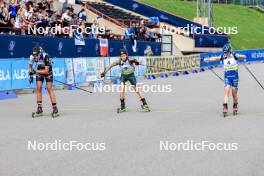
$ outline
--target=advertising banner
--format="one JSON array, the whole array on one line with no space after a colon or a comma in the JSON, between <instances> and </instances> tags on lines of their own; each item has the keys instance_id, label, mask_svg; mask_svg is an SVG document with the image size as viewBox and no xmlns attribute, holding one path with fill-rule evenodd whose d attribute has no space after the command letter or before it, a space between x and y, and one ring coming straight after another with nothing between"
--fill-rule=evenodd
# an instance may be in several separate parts
<instances>
[{"instance_id":1,"label":"advertising banner","mask_svg":"<svg viewBox=\"0 0 264 176\"><path fill-rule=\"evenodd\" d=\"M75 80L74 82L74 78L73 63L73 59L71 58L67 58L66 60L65 58L66 73L66 83L69 84L74 84Z\"/></svg>"},{"instance_id":2,"label":"advertising banner","mask_svg":"<svg viewBox=\"0 0 264 176\"><path fill-rule=\"evenodd\" d=\"M105 58L87 58L86 61L86 82L96 81L101 80L103 80L103 78L100 78L100 73L104 71L104 62Z\"/></svg>"},{"instance_id":3,"label":"advertising banner","mask_svg":"<svg viewBox=\"0 0 264 176\"><path fill-rule=\"evenodd\" d=\"M73 59L73 63L74 77L75 83L82 83L86 82L86 69L87 71L86 64L86 58L75 58Z\"/></svg>"},{"instance_id":4,"label":"advertising banner","mask_svg":"<svg viewBox=\"0 0 264 176\"><path fill-rule=\"evenodd\" d=\"M53 59L53 69L54 83L52 84L57 85L61 84L55 81L57 80L64 83L66 82L66 70L65 59Z\"/></svg>"},{"instance_id":5,"label":"advertising banner","mask_svg":"<svg viewBox=\"0 0 264 176\"><path fill-rule=\"evenodd\" d=\"M12 66L12 62L10 61L0 61L0 91L6 90L10 90L12 89L11 85L12 86L11 82L12 76L11 68Z\"/></svg>"},{"instance_id":6,"label":"advertising banner","mask_svg":"<svg viewBox=\"0 0 264 176\"><path fill-rule=\"evenodd\" d=\"M17 89L34 88L36 86L35 75L34 76L34 80L33 84L30 84L29 81L29 62L26 60L16 60L12 61L12 89Z\"/></svg>"}]
</instances>

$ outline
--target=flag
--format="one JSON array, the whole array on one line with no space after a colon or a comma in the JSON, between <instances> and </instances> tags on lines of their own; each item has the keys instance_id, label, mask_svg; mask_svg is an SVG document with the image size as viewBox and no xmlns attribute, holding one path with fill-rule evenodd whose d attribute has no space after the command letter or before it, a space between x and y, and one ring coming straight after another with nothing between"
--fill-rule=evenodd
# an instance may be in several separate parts
<instances>
[{"instance_id":1,"label":"flag","mask_svg":"<svg viewBox=\"0 0 264 176\"><path fill-rule=\"evenodd\" d=\"M100 39L100 56L105 56L103 57L108 56L108 39Z\"/></svg>"},{"instance_id":2,"label":"flag","mask_svg":"<svg viewBox=\"0 0 264 176\"><path fill-rule=\"evenodd\" d=\"M82 33L80 33L76 31L74 33L74 41L76 46L85 46L85 41Z\"/></svg>"}]
</instances>

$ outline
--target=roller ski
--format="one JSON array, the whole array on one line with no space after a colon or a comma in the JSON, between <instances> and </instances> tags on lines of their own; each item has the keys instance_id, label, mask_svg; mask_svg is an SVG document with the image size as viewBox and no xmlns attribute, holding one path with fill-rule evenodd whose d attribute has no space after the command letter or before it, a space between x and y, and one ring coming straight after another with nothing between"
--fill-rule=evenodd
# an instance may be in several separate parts
<instances>
[{"instance_id":1,"label":"roller ski","mask_svg":"<svg viewBox=\"0 0 264 176\"><path fill-rule=\"evenodd\" d=\"M36 112L32 112L32 118L35 118L43 116L43 111L41 107L38 107L37 111Z\"/></svg>"},{"instance_id":2,"label":"roller ski","mask_svg":"<svg viewBox=\"0 0 264 176\"><path fill-rule=\"evenodd\" d=\"M57 107L54 107L53 110L52 114L51 114L53 118L55 118L59 116L59 113Z\"/></svg>"},{"instance_id":3,"label":"roller ski","mask_svg":"<svg viewBox=\"0 0 264 176\"><path fill-rule=\"evenodd\" d=\"M150 112L150 110L148 106L149 105L141 105L141 108L143 112Z\"/></svg>"},{"instance_id":4,"label":"roller ski","mask_svg":"<svg viewBox=\"0 0 264 176\"><path fill-rule=\"evenodd\" d=\"M228 106L225 102L225 104L223 104L223 116L224 118L228 116Z\"/></svg>"},{"instance_id":5,"label":"roller ski","mask_svg":"<svg viewBox=\"0 0 264 176\"><path fill-rule=\"evenodd\" d=\"M121 113L126 112L126 108L117 108L117 113Z\"/></svg>"},{"instance_id":6,"label":"roller ski","mask_svg":"<svg viewBox=\"0 0 264 176\"><path fill-rule=\"evenodd\" d=\"M233 106L233 114L234 116L238 115L238 103L234 103Z\"/></svg>"}]
</instances>

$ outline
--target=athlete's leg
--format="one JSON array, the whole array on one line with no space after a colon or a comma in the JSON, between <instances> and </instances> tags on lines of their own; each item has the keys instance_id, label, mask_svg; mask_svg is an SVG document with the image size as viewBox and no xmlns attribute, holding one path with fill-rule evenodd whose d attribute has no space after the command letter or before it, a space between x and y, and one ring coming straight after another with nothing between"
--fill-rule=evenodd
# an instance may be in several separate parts
<instances>
[{"instance_id":1,"label":"athlete's leg","mask_svg":"<svg viewBox=\"0 0 264 176\"><path fill-rule=\"evenodd\" d=\"M228 78L226 78L225 81L225 88L224 89L225 93L224 98L223 109L223 113L224 117L226 117L228 110L228 100L230 92L230 84L228 80Z\"/></svg>"},{"instance_id":2,"label":"athlete's leg","mask_svg":"<svg viewBox=\"0 0 264 176\"><path fill-rule=\"evenodd\" d=\"M228 86L225 86L225 91L224 100L224 104L227 104L228 102L228 100L230 92L230 86L226 85Z\"/></svg>"},{"instance_id":3,"label":"athlete's leg","mask_svg":"<svg viewBox=\"0 0 264 176\"><path fill-rule=\"evenodd\" d=\"M50 98L50 102L51 100L53 110L52 115L54 117L55 117L59 116L58 111L56 100L56 96L53 89L52 85L53 81L53 78L51 74L50 76L46 78L46 85Z\"/></svg>"},{"instance_id":4,"label":"athlete's leg","mask_svg":"<svg viewBox=\"0 0 264 176\"><path fill-rule=\"evenodd\" d=\"M121 88L120 95L121 109L125 109L125 82L121 82L121 86L120 84Z\"/></svg>"},{"instance_id":5,"label":"athlete's leg","mask_svg":"<svg viewBox=\"0 0 264 176\"><path fill-rule=\"evenodd\" d=\"M52 84L52 82L46 82L46 86L49 94L50 100L52 104L56 104L56 96L53 89Z\"/></svg>"},{"instance_id":6,"label":"athlete's leg","mask_svg":"<svg viewBox=\"0 0 264 176\"><path fill-rule=\"evenodd\" d=\"M237 105L238 101L238 89L233 87L232 89L232 93L234 105L236 103Z\"/></svg>"},{"instance_id":7,"label":"athlete's leg","mask_svg":"<svg viewBox=\"0 0 264 176\"><path fill-rule=\"evenodd\" d=\"M238 79L234 79L233 81L232 90L233 104L233 114L236 115L238 111Z\"/></svg>"},{"instance_id":8,"label":"athlete's leg","mask_svg":"<svg viewBox=\"0 0 264 176\"><path fill-rule=\"evenodd\" d=\"M37 77L37 82L36 80L37 86L37 111L32 113L32 116L33 118L41 116L43 112L42 107L42 85L43 83L41 78L39 77Z\"/></svg>"},{"instance_id":9,"label":"athlete's leg","mask_svg":"<svg viewBox=\"0 0 264 176\"><path fill-rule=\"evenodd\" d=\"M42 86L43 82L41 80L37 80L37 102L43 103L42 102Z\"/></svg>"}]
</instances>

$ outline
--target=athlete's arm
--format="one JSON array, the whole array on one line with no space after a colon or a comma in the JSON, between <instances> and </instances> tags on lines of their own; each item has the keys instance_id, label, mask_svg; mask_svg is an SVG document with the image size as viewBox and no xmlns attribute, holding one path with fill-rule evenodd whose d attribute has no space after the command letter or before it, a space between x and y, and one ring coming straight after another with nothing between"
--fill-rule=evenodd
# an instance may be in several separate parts
<instances>
[{"instance_id":1,"label":"athlete's arm","mask_svg":"<svg viewBox=\"0 0 264 176\"><path fill-rule=\"evenodd\" d=\"M99 75L102 77L104 77L106 73L112 69L114 67L118 65L119 65L120 61L119 60L113 63L108 67L104 70L104 72Z\"/></svg>"},{"instance_id":2,"label":"athlete's arm","mask_svg":"<svg viewBox=\"0 0 264 176\"><path fill-rule=\"evenodd\" d=\"M222 56L216 56L214 57L206 58L205 57L204 62L208 62L217 61L222 59Z\"/></svg>"},{"instance_id":3,"label":"athlete's arm","mask_svg":"<svg viewBox=\"0 0 264 176\"><path fill-rule=\"evenodd\" d=\"M33 82L33 76L34 74L33 69L33 65L34 59L32 55L31 54L29 61L29 83L32 84Z\"/></svg>"},{"instance_id":4,"label":"athlete's arm","mask_svg":"<svg viewBox=\"0 0 264 176\"><path fill-rule=\"evenodd\" d=\"M29 59L29 73L32 73L33 72L33 68L34 58L31 54L30 56Z\"/></svg>"},{"instance_id":5,"label":"athlete's arm","mask_svg":"<svg viewBox=\"0 0 264 176\"><path fill-rule=\"evenodd\" d=\"M245 55L239 54L235 54L235 56L239 59L244 59L248 57Z\"/></svg>"},{"instance_id":6,"label":"athlete's arm","mask_svg":"<svg viewBox=\"0 0 264 176\"><path fill-rule=\"evenodd\" d=\"M29 73L32 73L33 71L33 65L31 64L29 64Z\"/></svg>"}]
</instances>

